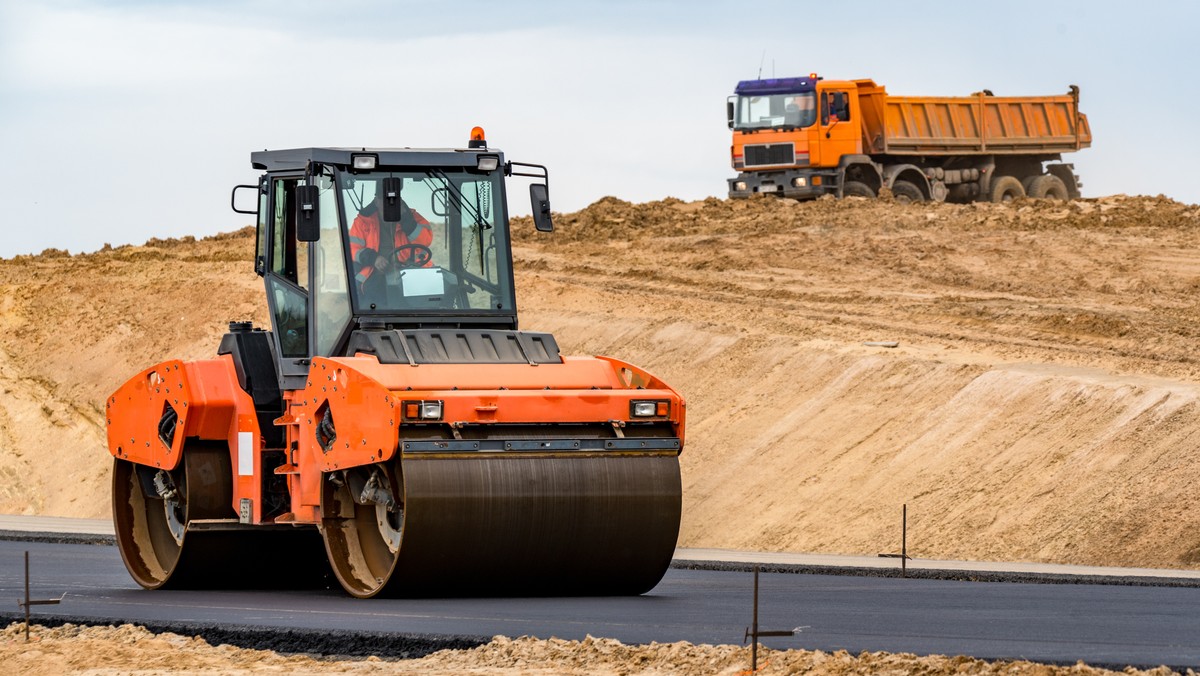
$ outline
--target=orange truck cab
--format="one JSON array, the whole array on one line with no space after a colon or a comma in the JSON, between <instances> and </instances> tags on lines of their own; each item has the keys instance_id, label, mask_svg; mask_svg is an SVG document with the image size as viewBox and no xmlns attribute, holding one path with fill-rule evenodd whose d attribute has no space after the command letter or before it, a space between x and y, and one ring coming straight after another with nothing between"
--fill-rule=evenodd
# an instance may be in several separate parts
<instances>
[{"instance_id":1,"label":"orange truck cab","mask_svg":"<svg viewBox=\"0 0 1200 676\"><path fill-rule=\"evenodd\" d=\"M740 81L727 104L727 121L732 132L731 163L739 175L728 180L730 198L767 194L807 200L825 195L873 197L886 187L899 202L1005 200L1021 197L1071 199L1081 196L1073 165L1061 163L1062 154L1091 146L1091 135L1086 116L1078 112L1079 89L1073 85L1065 96L998 97L986 90L962 97L905 97L890 95L872 80L827 81L813 73L808 76Z\"/></svg>"}]
</instances>

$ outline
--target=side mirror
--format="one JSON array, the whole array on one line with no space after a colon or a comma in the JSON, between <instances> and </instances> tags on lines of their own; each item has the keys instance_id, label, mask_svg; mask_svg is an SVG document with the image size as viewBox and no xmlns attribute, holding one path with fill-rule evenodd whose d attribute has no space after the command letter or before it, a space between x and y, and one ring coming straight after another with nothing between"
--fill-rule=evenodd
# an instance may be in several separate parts
<instances>
[{"instance_id":1,"label":"side mirror","mask_svg":"<svg viewBox=\"0 0 1200 676\"><path fill-rule=\"evenodd\" d=\"M381 188L383 199L383 220L392 223L398 222L402 219L401 196L402 180L398 177L388 177L383 179Z\"/></svg>"},{"instance_id":2,"label":"side mirror","mask_svg":"<svg viewBox=\"0 0 1200 676\"><path fill-rule=\"evenodd\" d=\"M260 190L260 186L256 185L238 185L233 188L231 195L231 208L235 213L257 215ZM238 203L239 190L244 195L246 191L253 191L253 208L249 209L239 208Z\"/></svg>"},{"instance_id":3,"label":"side mirror","mask_svg":"<svg viewBox=\"0 0 1200 676\"><path fill-rule=\"evenodd\" d=\"M553 225L548 197L548 187L544 184L530 184L530 191L532 214L536 230L542 232L549 232L553 231Z\"/></svg>"},{"instance_id":4,"label":"side mirror","mask_svg":"<svg viewBox=\"0 0 1200 676\"><path fill-rule=\"evenodd\" d=\"M825 134L826 139L831 138L831 133L832 129L838 125L840 121L839 116L835 113L831 113L828 120L829 124Z\"/></svg>"},{"instance_id":5,"label":"side mirror","mask_svg":"<svg viewBox=\"0 0 1200 676\"><path fill-rule=\"evenodd\" d=\"M295 217L297 230L296 237L298 241L307 242L318 241L320 232L319 211L318 203L319 199L319 188L315 185L296 186L295 193L296 213Z\"/></svg>"},{"instance_id":6,"label":"side mirror","mask_svg":"<svg viewBox=\"0 0 1200 676\"><path fill-rule=\"evenodd\" d=\"M734 125L735 107L734 100L731 98L727 100L727 120L728 128L733 129Z\"/></svg>"}]
</instances>

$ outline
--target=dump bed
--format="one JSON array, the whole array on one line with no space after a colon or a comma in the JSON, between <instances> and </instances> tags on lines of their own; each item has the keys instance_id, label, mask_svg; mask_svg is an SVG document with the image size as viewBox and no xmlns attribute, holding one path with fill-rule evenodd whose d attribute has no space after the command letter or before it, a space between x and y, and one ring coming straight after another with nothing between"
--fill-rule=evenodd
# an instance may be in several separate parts
<instances>
[{"instance_id":1,"label":"dump bed","mask_svg":"<svg viewBox=\"0 0 1200 676\"><path fill-rule=\"evenodd\" d=\"M1057 154L1091 146L1091 135L1086 116L1078 112L1078 88L1073 85L1067 94L1050 96L1000 97L983 92L963 97L917 97L888 95L884 87L869 80L856 80L862 109L863 147L865 153L875 155Z\"/></svg>"}]
</instances>

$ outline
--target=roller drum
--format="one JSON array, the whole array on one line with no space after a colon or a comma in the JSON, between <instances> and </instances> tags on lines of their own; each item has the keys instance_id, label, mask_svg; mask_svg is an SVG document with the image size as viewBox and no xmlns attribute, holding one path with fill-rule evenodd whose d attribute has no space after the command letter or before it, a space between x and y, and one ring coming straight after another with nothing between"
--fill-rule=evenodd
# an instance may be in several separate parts
<instances>
[{"instance_id":1,"label":"roller drum","mask_svg":"<svg viewBox=\"0 0 1200 676\"><path fill-rule=\"evenodd\" d=\"M180 467L169 474L176 493L169 499L148 493L136 464L116 458L113 473L113 514L117 547L133 579L143 588L210 589L321 587L333 584L318 531L314 528L215 530L192 530L192 521L211 520L233 522L230 456L224 445L193 444L186 450ZM153 475L159 470L145 467L139 471Z\"/></svg>"},{"instance_id":2,"label":"roller drum","mask_svg":"<svg viewBox=\"0 0 1200 676\"><path fill-rule=\"evenodd\" d=\"M344 587L356 596L565 595L636 595L650 590L660 581L670 563L678 537L681 509L681 481L677 454L666 452L659 454L404 454L397 469L403 488L403 514L397 551L391 553L369 522L365 507L357 506L357 517L327 521L326 536L331 562Z\"/></svg>"}]
</instances>

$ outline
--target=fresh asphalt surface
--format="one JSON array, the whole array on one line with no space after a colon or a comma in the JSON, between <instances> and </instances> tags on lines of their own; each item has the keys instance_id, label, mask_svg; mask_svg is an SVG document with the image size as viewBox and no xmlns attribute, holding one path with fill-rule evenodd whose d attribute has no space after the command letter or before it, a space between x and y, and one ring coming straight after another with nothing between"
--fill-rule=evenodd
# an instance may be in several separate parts
<instances>
[{"instance_id":1,"label":"fresh asphalt surface","mask_svg":"<svg viewBox=\"0 0 1200 676\"><path fill-rule=\"evenodd\" d=\"M24 551L30 551L33 599L55 598L65 593L61 605L34 606L33 616L97 624L129 622L214 636L211 629L237 627L261 634L297 633L306 637L365 632L400 645L415 636L435 637L426 650L455 643L437 637L466 637L465 646L498 634L581 639L588 635L618 639L625 643L674 642L741 644L751 617L753 573L672 568L658 587L645 596L624 598L574 598L357 600L336 591L145 591L130 579L114 546L0 540L0 598L12 604L0 617L16 619L16 600L24 596ZM1200 588L1079 584L1026 584L810 574L764 573L760 579L760 628L767 631L803 627L795 637L762 638L761 643L774 648L903 652L1073 663L1077 660L1108 667L1169 665L1176 668L1200 666ZM309 643L309 650L325 652L338 650ZM253 561L231 561L229 565L253 565Z\"/></svg>"}]
</instances>

